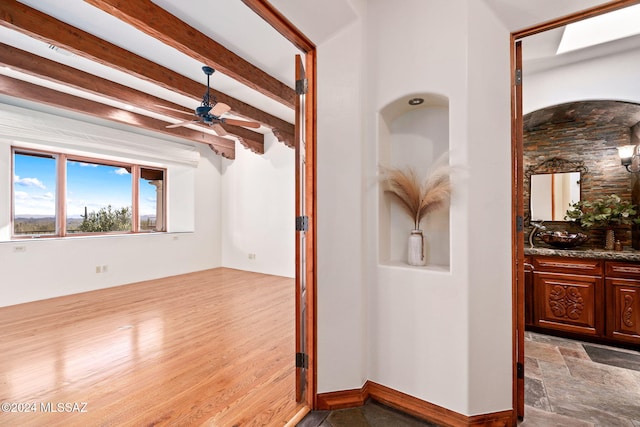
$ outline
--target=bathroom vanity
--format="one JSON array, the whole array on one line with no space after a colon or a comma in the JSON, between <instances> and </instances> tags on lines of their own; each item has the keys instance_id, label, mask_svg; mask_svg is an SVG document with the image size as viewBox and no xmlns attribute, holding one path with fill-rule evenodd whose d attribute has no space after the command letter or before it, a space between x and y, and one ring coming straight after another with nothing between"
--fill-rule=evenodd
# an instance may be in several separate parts
<instances>
[{"instance_id":1,"label":"bathroom vanity","mask_svg":"<svg viewBox=\"0 0 640 427\"><path fill-rule=\"evenodd\" d=\"M640 251L633 250L619 251L607 251L595 249L573 250L542 248L525 248L525 323L528 329L551 334L556 333L611 344L618 344L640 346Z\"/></svg>"}]
</instances>

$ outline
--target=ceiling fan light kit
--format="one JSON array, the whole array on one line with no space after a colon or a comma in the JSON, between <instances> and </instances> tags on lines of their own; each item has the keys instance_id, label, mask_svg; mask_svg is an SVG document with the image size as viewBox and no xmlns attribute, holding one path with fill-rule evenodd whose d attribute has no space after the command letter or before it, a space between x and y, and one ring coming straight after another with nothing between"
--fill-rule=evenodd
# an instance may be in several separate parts
<instances>
[{"instance_id":1,"label":"ceiling fan light kit","mask_svg":"<svg viewBox=\"0 0 640 427\"><path fill-rule=\"evenodd\" d=\"M165 126L168 128L174 128L195 123L200 123L214 127L215 130L221 137L227 134L220 124L227 124L235 126L240 126L252 128L259 128L260 124L256 122L234 119L229 119L220 117L231 110L230 106L226 104L217 102L215 95L211 95L210 84L210 77L215 71L212 67L204 66L201 68L207 77L207 90L202 99L201 105L196 108L194 112L195 118L191 120L177 123ZM183 111L177 111L184 113L190 114Z\"/></svg>"}]
</instances>

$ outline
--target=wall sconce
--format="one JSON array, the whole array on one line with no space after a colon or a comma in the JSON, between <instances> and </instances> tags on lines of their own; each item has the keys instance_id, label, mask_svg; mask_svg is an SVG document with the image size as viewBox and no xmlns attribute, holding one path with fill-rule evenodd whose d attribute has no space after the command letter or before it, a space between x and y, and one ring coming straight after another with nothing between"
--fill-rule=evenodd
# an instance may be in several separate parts
<instances>
[{"instance_id":1,"label":"wall sconce","mask_svg":"<svg viewBox=\"0 0 640 427\"><path fill-rule=\"evenodd\" d=\"M632 145L628 145L624 146L618 147L618 153L620 157L621 161L621 165L625 166L628 172L632 173L636 173L640 172L640 166L637 161L633 164L634 159L640 158L640 146Z\"/></svg>"}]
</instances>

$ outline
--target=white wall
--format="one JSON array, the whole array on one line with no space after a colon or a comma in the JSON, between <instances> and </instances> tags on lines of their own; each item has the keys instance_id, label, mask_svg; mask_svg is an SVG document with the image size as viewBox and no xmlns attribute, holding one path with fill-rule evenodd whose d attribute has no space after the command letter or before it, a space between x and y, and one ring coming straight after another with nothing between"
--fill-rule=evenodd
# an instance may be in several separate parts
<instances>
[{"instance_id":1,"label":"white wall","mask_svg":"<svg viewBox=\"0 0 640 427\"><path fill-rule=\"evenodd\" d=\"M370 342L369 377L373 381L461 413L467 413L469 372L468 363L468 310L454 307L467 307L467 258L466 213L468 203L459 183L454 180L456 191L451 204L451 271L447 273L405 267L373 266L376 276L370 283L369 315L370 319ZM467 118L466 113L466 76L467 14L465 1L439 2L409 1L401 8L381 0L369 2L367 67L375 70L377 78L370 80L367 90L372 96L367 105L367 116L379 120L380 111L398 98L416 93L440 94L449 99L449 147L451 151L451 163L455 165L465 164ZM367 165L367 181L375 177L376 161ZM378 198L378 191L371 191L368 197Z\"/></svg>"},{"instance_id":2,"label":"white wall","mask_svg":"<svg viewBox=\"0 0 640 427\"><path fill-rule=\"evenodd\" d=\"M404 0L402 7L384 0L371 0L359 11L361 19L318 47L318 234L318 392L360 388L366 378L463 414L487 413L511 408L511 289L510 230L509 33L481 2L463 0L447 1ZM449 136L452 164L465 166L466 173L455 180L456 192L451 204L451 272L428 271L378 264L377 136L380 110L398 98L416 93L442 94L450 100Z\"/></svg>"},{"instance_id":3,"label":"white wall","mask_svg":"<svg viewBox=\"0 0 640 427\"><path fill-rule=\"evenodd\" d=\"M24 108L37 108L22 101L4 97L1 101L15 105L0 104L0 202L0 306L4 306L223 266L290 277L295 276L295 177L294 150L277 141L271 132L266 135L264 156L255 154L236 143L236 160L228 161L215 154L207 145L186 143L98 120L47 108L40 112ZM169 233L134 235L10 240L11 172L11 146L14 140L21 146L66 150L78 154L104 156L112 159L141 162L167 168L167 217ZM96 266L109 266L106 273L96 273ZM256 254L255 260L248 260L248 253ZM147 150L151 143L155 150Z\"/></svg>"},{"instance_id":4,"label":"white wall","mask_svg":"<svg viewBox=\"0 0 640 427\"><path fill-rule=\"evenodd\" d=\"M222 160L222 190L220 204L222 212L222 264L227 267L295 278L295 151L277 140L271 132L265 135L265 154L256 155L236 142L236 160ZM250 254L256 255L253 259L248 258Z\"/></svg>"},{"instance_id":5,"label":"white wall","mask_svg":"<svg viewBox=\"0 0 640 427\"><path fill-rule=\"evenodd\" d=\"M640 70L640 48L575 63L550 70L528 73L526 64L523 65L523 110L524 114L546 107L574 101L593 100L615 100L640 103L640 79L638 79L638 70Z\"/></svg>"},{"instance_id":6,"label":"white wall","mask_svg":"<svg viewBox=\"0 0 640 427\"><path fill-rule=\"evenodd\" d=\"M167 164L168 172L168 218L170 230L190 229L194 232L134 235L58 238L47 238L0 242L0 306L4 306L59 296L221 266L221 212L219 204L221 183L220 158L205 145L197 145L200 159L196 167ZM2 209L2 228L6 230L11 202L11 162L10 141L4 137L0 142L0 205ZM73 130L95 128L78 121L69 119L73 126ZM149 137L132 132L126 134L132 140ZM108 265L108 272L97 274L95 267ZM112 132L108 128L104 128L105 134Z\"/></svg>"},{"instance_id":7,"label":"white wall","mask_svg":"<svg viewBox=\"0 0 640 427\"><path fill-rule=\"evenodd\" d=\"M469 178L467 187L469 200L466 222L467 226L469 259L467 283L468 291L469 328L468 332L469 402L466 414L473 415L512 408L512 312L511 213L512 203L511 165L510 52L509 32L487 7L484 2L469 0L468 69L467 116L468 120L467 139Z\"/></svg>"},{"instance_id":8,"label":"white wall","mask_svg":"<svg viewBox=\"0 0 640 427\"><path fill-rule=\"evenodd\" d=\"M357 20L317 48L318 64L317 74L318 88L317 120L318 126L317 155L317 317L318 393L359 388L367 381L366 360L368 349L366 345L366 280L363 275L363 263L366 243L363 239L363 196L362 167L364 146L376 146L373 141L364 139L363 131L368 120L362 118L362 81L366 69L363 60L364 43L362 21Z\"/></svg>"}]
</instances>

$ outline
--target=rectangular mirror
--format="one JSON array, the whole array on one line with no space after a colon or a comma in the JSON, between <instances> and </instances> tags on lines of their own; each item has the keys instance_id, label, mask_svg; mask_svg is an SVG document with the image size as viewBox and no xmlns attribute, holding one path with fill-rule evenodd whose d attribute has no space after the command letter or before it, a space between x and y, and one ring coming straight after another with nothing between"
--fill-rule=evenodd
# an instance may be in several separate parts
<instances>
[{"instance_id":1,"label":"rectangular mirror","mask_svg":"<svg viewBox=\"0 0 640 427\"><path fill-rule=\"evenodd\" d=\"M570 172L566 173L531 174L531 189L530 193L531 213L531 220L536 221L564 221L565 214L570 205L580 200L581 189L580 188L580 172Z\"/></svg>"}]
</instances>

